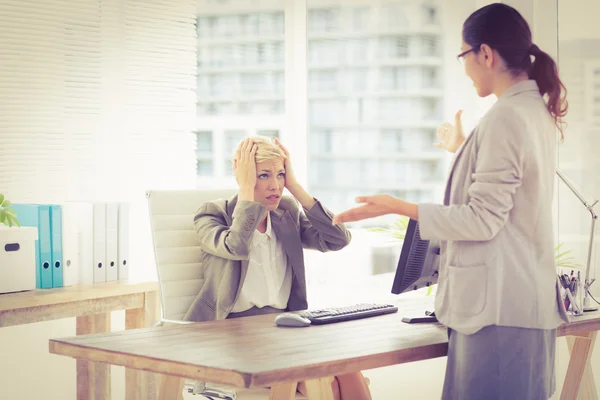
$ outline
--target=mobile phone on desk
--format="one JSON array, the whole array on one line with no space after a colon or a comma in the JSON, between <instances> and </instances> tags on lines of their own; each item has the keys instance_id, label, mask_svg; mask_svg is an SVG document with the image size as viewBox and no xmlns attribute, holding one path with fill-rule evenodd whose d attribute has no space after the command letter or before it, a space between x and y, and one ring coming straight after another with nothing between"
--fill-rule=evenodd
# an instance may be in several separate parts
<instances>
[{"instance_id":1,"label":"mobile phone on desk","mask_svg":"<svg viewBox=\"0 0 600 400\"><path fill-rule=\"evenodd\" d=\"M416 323L431 323L438 322L437 317L436 319L435 313L425 313L428 315L421 317L404 317L402 318L402 322L409 323L409 324Z\"/></svg>"}]
</instances>

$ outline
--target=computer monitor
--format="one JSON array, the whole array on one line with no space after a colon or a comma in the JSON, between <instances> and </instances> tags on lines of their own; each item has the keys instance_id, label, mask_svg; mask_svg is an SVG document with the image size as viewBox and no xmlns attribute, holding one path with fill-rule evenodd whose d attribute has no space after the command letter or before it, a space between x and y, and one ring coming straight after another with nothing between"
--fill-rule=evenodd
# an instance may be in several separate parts
<instances>
[{"instance_id":1,"label":"computer monitor","mask_svg":"<svg viewBox=\"0 0 600 400\"><path fill-rule=\"evenodd\" d=\"M417 221L410 219L408 225L403 244L392 288L392 293L399 294L426 287L437 283L439 272L439 263L440 249L439 242L425 240L420 237L419 225ZM402 318L406 322L426 322L435 320L435 313L425 313L430 317L418 318Z\"/></svg>"}]
</instances>

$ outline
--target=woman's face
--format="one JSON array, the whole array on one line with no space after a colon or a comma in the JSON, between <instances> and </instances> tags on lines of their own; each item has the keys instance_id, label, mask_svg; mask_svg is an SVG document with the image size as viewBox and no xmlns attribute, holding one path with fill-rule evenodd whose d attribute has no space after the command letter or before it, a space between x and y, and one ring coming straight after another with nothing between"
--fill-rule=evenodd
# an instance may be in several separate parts
<instances>
[{"instance_id":1,"label":"woman's face","mask_svg":"<svg viewBox=\"0 0 600 400\"><path fill-rule=\"evenodd\" d=\"M256 163L257 180L254 192L254 201L266 206L269 211L272 211L278 208L285 184L285 171L283 159L276 159L258 163Z\"/></svg>"},{"instance_id":2,"label":"woman's face","mask_svg":"<svg viewBox=\"0 0 600 400\"><path fill-rule=\"evenodd\" d=\"M470 51L462 57L466 74L472 81L477 93L481 97L486 97L492 93L491 86L491 80L489 64L491 56L488 51L489 47L486 45L481 45L479 51ZM461 53L466 52L473 47L463 41L461 48Z\"/></svg>"}]
</instances>

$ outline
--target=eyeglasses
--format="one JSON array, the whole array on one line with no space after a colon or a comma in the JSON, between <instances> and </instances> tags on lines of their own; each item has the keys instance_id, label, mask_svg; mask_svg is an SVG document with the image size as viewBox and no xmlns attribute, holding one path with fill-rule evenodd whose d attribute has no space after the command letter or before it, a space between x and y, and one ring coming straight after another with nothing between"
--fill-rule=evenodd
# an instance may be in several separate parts
<instances>
[{"instance_id":1,"label":"eyeglasses","mask_svg":"<svg viewBox=\"0 0 600 400\"><path fill-rule=\"evenodd\" d=\"M464 60L466 55L471 52L475 51L479 49L479 46L475 47L472 47L469 49L461 53L456 56L458 61L462 64L464 64Z\"/></svg>"}]
</instances>

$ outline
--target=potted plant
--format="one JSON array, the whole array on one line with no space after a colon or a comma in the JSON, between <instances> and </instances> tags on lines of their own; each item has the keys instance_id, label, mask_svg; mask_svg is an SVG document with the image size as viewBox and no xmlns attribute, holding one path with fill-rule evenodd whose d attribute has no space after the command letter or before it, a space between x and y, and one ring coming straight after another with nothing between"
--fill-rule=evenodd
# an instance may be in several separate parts
<instances>
[{"instance_id":1,"label":"potted plant","mask_svg":"<svg viewBox=\"0 0 600 400\"><path fill-rule=\"evenodd\" d=\"M387 224L386 227L374 227L370 229L370 231L384 233L388 234L393 238L399 240L404 240L409 221L409 218L404 216L400 216L395 222Z\"/></svg>"},{"instance_id":2,"label":"potted plant","mask_svg":"<svg viewBox=\"0 0 600 400\"><path fill-rule=\"evenodd\" d=\"M4 195L0 194L0 265L11 267L0 269L0 293L9 293L35 289L36 285L36 241L38 237L37 227L32 227L28 226L22 227L17 217L17 213L12 207L11 202L6 199Z\"/></svg>"},{"instance_id":3,"label":"potted plant","mask_svg":"<svg viewBox=\"0 0 600 400\"><path fill-rule=\"evenodd\" d=\"M15 226L20 227L20 224L17 218L17 214L11 207L12 203L10 201L6 200L3 194L0 194L0 224L10 227Z\"/></svg>"},{"instance_id":4,"label":"potted plant","mask_svg":"<svg viewBox=\"0 0 600 400\"><path fill-rule=\"evenodd\" d=\"M574 269L580 269L581 265L575 262L575 258L568 255L573 251L571 250L561 251L561 247L564 246L562 242L555 247L555 260L557 268Z\"/></svg>"}]
</instances>

